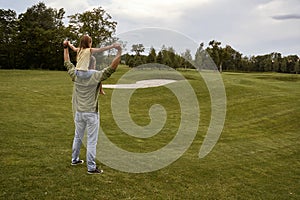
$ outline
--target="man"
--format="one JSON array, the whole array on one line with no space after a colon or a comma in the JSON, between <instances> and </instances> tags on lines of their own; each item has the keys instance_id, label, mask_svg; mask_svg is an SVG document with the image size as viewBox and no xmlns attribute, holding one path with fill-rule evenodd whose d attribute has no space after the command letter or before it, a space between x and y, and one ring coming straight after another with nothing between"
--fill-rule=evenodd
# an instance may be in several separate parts
<instances>
[{"instance_id":1,"label":"man","mask_svg":"<svg viewBox=\"0 0 300 200\"><path fill-rule=\"evenodd\" d=\"M99 124L98 99L100 88L100 82L105 80L111 76L111 74L115 72L121 59L121 50L122 50L120 45L115 45L115 47L118 51L110 66L100 71L95 72L88 78L81 78L76 76L76 70L74 65L70 62L68 46L68 42L64 40L64 64L67 69L68 73L72 79L74 83L74 88L72 98L73 109L75 126L75 132L72 149L72 160L71 165L76 165L85 163L84 161L79 159L80 150L85 130L87 130L87 152L86 156L87 164L88 174L99 174L103 173L103 170L97 168L95 160L96 154L96 147L98 138Z\"/></svg>"}]
</instances>

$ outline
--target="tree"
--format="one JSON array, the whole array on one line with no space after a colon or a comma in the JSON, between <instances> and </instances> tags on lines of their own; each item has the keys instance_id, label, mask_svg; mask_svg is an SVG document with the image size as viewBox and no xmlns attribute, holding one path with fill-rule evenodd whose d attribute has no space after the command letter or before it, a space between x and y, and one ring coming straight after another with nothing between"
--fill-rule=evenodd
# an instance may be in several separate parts
<instances>
[{"instance_id":1,"label":"tree","mask_svg":"<svg viewBox=\"0 0 300 200\"><path fill-rule=\"evenodd\" d=\"M184 65L185 70L187 68L191 68L193 67L191 63L193 62L191 52L191 50L187 49L186 50L183 54L182 52L182 56L185 60Z\"/></svg>"},{"instance_id":2,"label":"tree","mask_svg":"<svg viewBox=\"0 0 300 200\"><path fill-rule=\"evenodd\" d=\"M222 72L222 67L224 60L224 55L223 51L221 47L221 42L220 42L213 40L209 42L209 46L211 46L211 47L207 49L207 50L211 57L212 58L219 69L220 72Z\"/></svg>"},{"instance_id":3,"label":"tree","mask_svg":"<svg viewBox=\"0 0 300 200\"><path fill-rule=\"evenodd\" d=\"M145 49L143 44L133 44L132 47L131 51L134 52L136 52L134 53L138 56L140 56L141 53L144 52Z\"/></svg>"},{"instance_id":4,"label":"tree","mask_svg":"<svg viewBox=\"0 0 300 200\"><path fill-rule=\"evenodd\" d=\"M285 56L282 60L281 64L280 69L281 72L286 73L287 71L287 64L288 62L286 57Z\"/></svg>"},{"instance_id":5,"label":"tree","mask_svg":"<svg viewBox=\"0 0 300 200\"><path fill-rule=\"evenodd\" d=\"M93 45L100 46L109 44L115 41L116 39L114 36L116 29L117 22L113 21L111 15L110 15L101 7L97 7L99 8L95 8L91 11L87 11L83 13L82 14L78 13L74 15L68 16L70 20L69 23L70 37L76 37L79 43L79 39L83 34L87 34L92 37L93 43Z\"/></svg>"},{"instance_id":6,"label":"tree","mask_svg":"<svg viewBox=\"0 0 300 200\"><path fill-rule=\"evenodd\" d=\"M271 52L272 66L272 71L277 72L281 71L280 70L280 62L282 58L281 59L281 54L279 53L273 52L272 54Z\"/></svg>"},{"instance_id":7,"label":"tree","mask_svg":"<svg viewBox=\"0 0 300 200\"><path fill-rule=\"evenodd\" d=\"M288 56L287 57L287 73L295 73L296 71L296 69L295 68L299 58L297 55L290 55Z\"/></svg>"},{"instance_id":8,"label":"tree","mask_svg":"<svg viewBox=\"0 0 300 200\"><path fill-rule=\"evenodd\" d=\"M237 51L230 46L231 45L226 45L225 48L222 49L222 70L226 70L241 71L242 69L242 54Z\"/></svg>"},{"instance_id":9,"label":"tree","mask_svg":"<svg viewBox=\"0 0 300 200\"><path fill-rule=\"evenodd\" d=\"M134 67L135 62L134 64L135 61L134 60L134 55L131 55L127 53L127 54L124 55L124 59L126 64L130 67Z\"/></svg>"},{"instance_id":10,"label":"tree","mask_svg":"<svg viewBox=\"0 0 300 200\"><path fill-rule=\"evenodd\" d=\"M167 52L168 57L169 61L168 66L172 67L173 68L178 68L178 66L176 62L176 58L175 60L176 56L175 49L172 47L168 47Z\"/></svg>"},{"instance_id":11,"label":"tree","mask_svg":"<svg viewBox=\"0 0 300 200\"><path fill-rule=\"evenodd\" d=\"M203 68L205 56L205 51L203 47L204 47L204 43L200 43L200 44L195 54L195 65L198 70L204 69Z\"/></svg>"},{"instance_id":12,"label":"tree","mask_svg":"<svg viewBox=\"0 0 300 200\"><path fill-rule=\"evenodd\" d=\"M152 47L151 46L149 54L147 58L147 63L155 63L156 61L156 52L154 48Z\"/></svg>"},{"instance_id":13,"label":"tree","mask_svg":"<svg viewBox=\"0 0 300 200\"><path fill-rule=\"evenodd\" d=\"M14 56L15 48L15 42L17 31L17 19L16 12L12 10L8 10L0 9L0 61L0 68L12 68L15 62Z\"/></svg>"},{"instance_id":14,"label":"tree","mask_svg":"<svg viewBox=\"0 0 300 200\"><path fill-rule=\"evenodd\" d=\"M300 73L300 59L298 59L295 65L295 73L298 74Z\"/></svg>"},{"instance_id":15,"label":"tree","mask_svg":"<svg viewBox=\"0 0 300 200\"><path fill-rule=\"evenodd\" d=\"M156 61L156 62L160 64L163 64L163 58L162 53L160 50L157 56Z\"/></svg>"},{"instance_id":16,"label":"tree","mask_svg":"<svg viewBox=\"0 0 300 200\"><path fill-rule=\"evenodd\" d=\"M27 11L19 16L19 29L18 42L17 46L19 47L18 62L17 64L19 68L31 68L54 69L60 69L64 67L58 67L61 62L62 58L62 52L61 43L63 36L63 23L62 21L64 13L63 9L58 10L50 8L47 8L44 3L39 3L27 9Z\"/></svg>"},{"instance_id":17,"label":"tree","mask_svg":"<svg viewBox=\"0 0 300 200\"><path fill-rule=\"evenodd\" d=\"M161 50L162 58L162 64L163 64L170 67L175 68L175 51L173 47L169 47L167 48L163 45Z\"/></svg>"}]
</instances>

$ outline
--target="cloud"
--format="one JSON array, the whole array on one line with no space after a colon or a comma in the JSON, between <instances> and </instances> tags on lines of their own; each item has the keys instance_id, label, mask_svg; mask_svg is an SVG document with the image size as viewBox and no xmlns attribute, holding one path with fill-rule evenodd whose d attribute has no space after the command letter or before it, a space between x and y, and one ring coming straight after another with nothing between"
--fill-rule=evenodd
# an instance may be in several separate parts
<instances>
[{"instance_id":1,"label":"cloud","mask_svg":"<svg viewBox=\"0 0 300 200\"><path fill-rule=\"evenodd\" d=\"M284 15L278 15L272 16L273 19L278 20L283 20L296 19L300 19L300 14L286 14Z\"/></svg>"},{"instance_id":2,"label":"cloud","mask_svg":"<svg viewBox=\"0 0 300 200\"><path fill-rule=\"evenodd\" d=\"M273 0L266 3L258 5L257 7L257 11L259 11L261 15L267 16L272 18L274 20L283 20L294 19L298 19L300 18L300 14L295 14L300 12L300 5L299 0Z\"/></svg>"},{"instance_id":3,"label":"cloud","mask_svg":"<svg viewBox=\"0 0 300 200\"><path fill-rule=\"evenodd\" d=\"M59 9L60 8L64 8L65 12L66 10L67 15L75 14L76 13L80 13L88 9L90 5L89 4L87 1L79 0L66 1L56 0L44 0L44 1L47 6Z\"/></svg>"},{"instance_id":4,"label":"cloud","mask_svg":"<svg viewBox=\"0 0 300 200\"><path fill-rule=\"evenodd\" d=\"M117 35L134 29L138 29L148 27L160 27L177 31L191 38L197 43L204 42L206 46L210 40L214 39L220 41L224 45L228 44L245 55L254 55L276 51L285 54L292 54L299 53L300 46L300 30L297 19L300 19L300 5L299 0L246 0L241 3L240 0L138 0L128 0L124 1L118 0L74 0L70 1L52 0L44 0L47 6L59 9L63 7L66 12L65 17L76 13L80 13L101 6L111 15L113 20L117 22ZM10 8L19 12L24 12L26 8L31 6L39 2L39 0L30 0L26 1L12 0L0 0L0 6L5 9Z\"/></svg>"},{"instance_id":5,"label":"cloud","mask_svg":"<svg viewBox=\"0 0 300 200\"><path fill-rule=\"evenodd\" d=\"M250 1L246 1L241 5L234 9L236 10L240 10L240 14L232 14L231 17L234 16L237 18L232 20L232 24L235 28L229 31L224 31L220 38L223 44L233 45L234 48L246 55L268 54L274 51L283 53L285 55L299 53L300 45L299 47L300 39L300 29L294 20L275 20L271 16L281 16L281 13L299 13L300 9L299 0L271 0L267 1L258 1L254 3L250 3Z\"/></svg>"},{"instance_id":6,"label":"cloud","mask_svg":"<svg viewBox=\"0 0 300 200\"><path fill-rule=\"evenodd\" d=\"M205 0L146 0L142 1L138 0L128 0L124 1L116 0L112 0L106 5L103 7L107 7L114 16L122 16L125 18L137 20L145 20L147 19L168 21L172 20L173 21L179 19L187 8L197 6L202 4L206 4L213 1Z\"/></svg>"},{"instance_id":7,"label":"cloud","mask_svg":"<svg viewBox=\"0 0 300 200\"><path fill-rule=\"evenodd\" d=\"M193 39L197 44L204 42L206 46L210 40L214 39L220 41L224 46L228 44L245 55L252 55L268 53L275 51L280 52L288 52L284 54L292 52L298 52L297 47L300 43L300 29L292 20L285 23L275 20L270 17L283 12L288 13L298 13L299 8L298 0L254 0L244 1L242 5L239 0L217 0L197 2L195 1L187 1L183 4L179 1L172 3L168 2L161 4L156 1L152 3L146 1L141 2L137 8L131 7L125 3L117 3L117 0L112 0L110 6L116 6L113 8L109 7L109 12L118 22L118 33L138 28L147 27L162 27L178 31ZM133 0L128 0L132 5L136 2ZM140 11L135 10L139 7ZM287 32L286 30L292 30Z\"/></svg>"}]
</instances>

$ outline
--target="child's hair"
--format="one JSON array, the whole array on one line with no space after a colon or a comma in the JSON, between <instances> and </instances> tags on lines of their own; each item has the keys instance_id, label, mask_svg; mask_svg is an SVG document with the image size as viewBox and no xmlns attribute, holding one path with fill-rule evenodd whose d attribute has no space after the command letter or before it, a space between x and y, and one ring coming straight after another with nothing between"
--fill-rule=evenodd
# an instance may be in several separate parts
<instances>
[{"instance_id":1,"label":"child's hair","mask_svg":"<svg viewBox=\"0 0 300 200\"><path fill-rule=\"evenodd\" d=\"M92 39L89 35L86 35L82 36L79 46L80 50L81 49L89 48L91 43L92 43Z\"/></svg>"},{"instance_id":2,"label":"child's hair","mask_svg":"<svg viewBox=\"0 0 300 200\"><path fill-rule=\"evenodd\" d=\"M92 43L92 39L89 35L85 34L87 35L83 35L80 41L79 48L79 52L78 50L77 56L78 58L78 56L81 52L81 50L88 48L90 48L90 44Z\"/></svg>"}]
</instances>

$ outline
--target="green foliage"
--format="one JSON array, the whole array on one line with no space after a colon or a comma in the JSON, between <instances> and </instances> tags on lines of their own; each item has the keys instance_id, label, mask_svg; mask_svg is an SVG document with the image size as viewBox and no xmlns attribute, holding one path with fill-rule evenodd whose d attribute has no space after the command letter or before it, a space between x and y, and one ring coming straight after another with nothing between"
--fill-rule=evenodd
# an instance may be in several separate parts
<instances>
[{"instance_id":1,"label":"green foliage","mask_svg":"<svg viewBox=\"0 0 300 200\"><path fill-rule=\"evenodd\" d=\"M156 54L155 48L151 48L149 53L148 56L142 55L139 54L145 49L142 49L142 51L138 52L135 50L136 54L135 56L127 54L125 56L125 63L131 67L136 67L143 64L152 63L156 63L168 66L174 68L174 69L179 68L195 68L192 64L192 58L190 50L187 49L186 52L181 55L176 54L175 50L171 47L166 48L164 45L161 50ZM136 44L133 49L137 49L138 49ZM139 46L143 48L143 46L143 44Z\"/></svg>"},{"instance_id":2,"label":"green foliage","mask_svg":"<svg viewBox=\"0 0 300 200\"><path fill-rule=\"evenodd\" d=\"M147 63L155 63L156 61L156 52L154 48L152 47L151 46L150 52L147 58Z\"/></svg>"},{"instance_id":3,"label":"green foliage","mask_svg":"<svg viewBox=\"0 0 300 200\"><path fill-rule=\"evenodd\" d=\"M296 55L290 55L283 58L280 53L274 52L270 54L255 56L249 58L244 56L239 52L232 48L231 46L227 45L223 48L220 42L213 40L208 44L211 45L204 50L204 43L201 43L195 54L195 58L193 58L189 49L179 55L175 51L172 46L167 48L164 45L157 54L154 48L151 48L146 60L137 51L135 56L126 55L126 57L131 59L125 59L125 63L131 67L135 67L142 64L155 62L161 64L166 65L175 69L180 68L196 68L200 70L207 69L211 69L214 64L219 71L225 71L268 72L297 73L299 73L299 57Z\"/></svg>"},{"instance_id":4,"label":"green foliage","mask_svg":"<svg viewBox=\"0 0 300 200\"><path fill-rule=\"evenodd\" d=\"M158 63L162 64L163 62L163 56L161 51L159 51L159 52L156 59L157 63Z\"/></svg>"},{"instance_id":5,"label":"green foliage","mask_svg":"<svg viewBox=\"0 0 300 200\"><path fill-rule=\"evenodd\" d=\"M63 9L58 10L50 8L47 8L44 3L40 3L29 8L24 14L19 15L19 32L17 38L16 51L20 54L15 58L18 60L16 68L23 68L23 67L35 69L63 69L62 65L58 65L63 61L62 54L62 50L61 45L63 29L63 22L62 22L64 13L65 13Z\"/></svg>"},{"instance_id":6,"label":"green foliage","mask_svg":"<svg viewBox=\"0 0 300 200\"><path fill-rule=\"evenodd\" d=\"M63 70L63 55L62 42L67 36L75 46L79 44L80 36L87 33L93 38L93 45L97 47L110 44L116 41L115 33L117 22L112 20L112 16L107 13L102 7L95 8L90 11L79 13L69 16L69 22L67 28L63 22L65 12L63 8L57 10L47 6L42 2L37 3L18 16L15 11L0 9L0 68L15 69L40 69ZM137 55L133 56L124 56L126 64L131 67L135 67L143 64L156 62L160 64L167 65L175 69L180 68L196 68L201 70L211 68L208 66L215 65L211 62L213 60L219 71L273 72L290 73L299 73L299 55L290 55L283 57L280 53L274 52L268 54L248 57L234 49L229 45L222 47L220 41L213 40L208 43L208 47L204 50L204 43L201 43L195 54L191 56L191 51L187 49L185 52L175 52L173 47L168 47L163 46L161 50L157 52L152 48L147 56L141 54L145 51L143 44L137 44L132 47L132 51ZM103 54L98 54L97 61L103 63L111 60L105 59ZM71 61L75 61L76 53L71 52ZM211 59L208 59L209 55Z\"/></svg>"},{"instance_id":7,"label":"green foliage","mask_svg":"<svg viewBox=\"0 0 300 200\"><path fill-rule=\"evenodd\" d=\"M77 42L79 43L80 38L83 34L87 34L91 36L93 40L93 44L97 46L106 45L111 43L115 41L116 39L113 34L115 33L116 29L117 22L113 21L112 22L112 17L101 7L97 7L99 8L95 8L91 11L87 11L83 13L78 13L74 15L69 16L70 19L69 24L68 30L70 31L70 36L72 37L76 36Z\"/></svg>"},{"instance_id":8,"label":"green foliage","mask_svg":"<svg viewBox=\"0 0 300 200\"><path fill-rule=\"evenodd\" d=\"M204 47L204 43L201 43L198 48L195 55L195 59L194 63L196 67L196 68L201 70L201 69L204 64L205 51Z\"/></svg>"},{"instance_id":9,"label":"green foliage","mask_svg":"<svg viewBox=\"0 0 300 200\"><path fill-rule=\"evenodd\" d=\"M273 52L269 54L263 55L253 56L249 58L247 57L243 57L242 54L235 50L230 46L228 45L224 48L221 47L221 42L213 40L209 42L209 46L206 50L217 66L220 71L224 70L227 71L244 71L267 72L274 72L293 73L297 73L296 69L299 62L299 55L290 55L283 58L280 53Z\"/></svg>"},{"instance_id":10,"label":"green foliage","mask_svg":"<svg viewBox=\"0 0 300 200\"><path fill-rule=\"evenodd\" d=\"M132 47L131 51L134 52L135 52L136 55L139 56L140 56L141 53L144 52L145 49L143 44L133 44ZM137 59L141 59L138 57L137 57Z\"/></svg>"},{"instance_id":11,"label":"green foliage","mask_svg":"<svg viewBox=\"0 0 300 200\"><path fill-rule=\"evenodd\" d=\"M112 42L116 40L113 36L117 23L111 20L112 17L104 10L100 7L83 13L70 16L70 22L68 27L65 27L63 21L65 12L63 8L57 10L46 6L44 3L41 2L27 9L25 13L20 14L17 19L15 11L0 9L0 33L1 37L0 48L0 68L33 69L63 70L63 54L62 41L67 37L72 41L78 41L80 34L87 33L91 35L95 44L99 46L105 44ZM75 54L71 54L71 58L75 58Z\"/></svg>"},{"instance_id":12,"label":"green foliage","mask_svg":"<svg viewBox=\"0 0 300 200\"><path fill-rule=\"evenodd\" d=\"M17 32L17 19L16 12L12 10L8 10L0 9L0 68L9 68L15 65L15 60L13 59L15 54L14 52L15 50L14 46L16 34Z\"/></svg>"}]
</instances>

